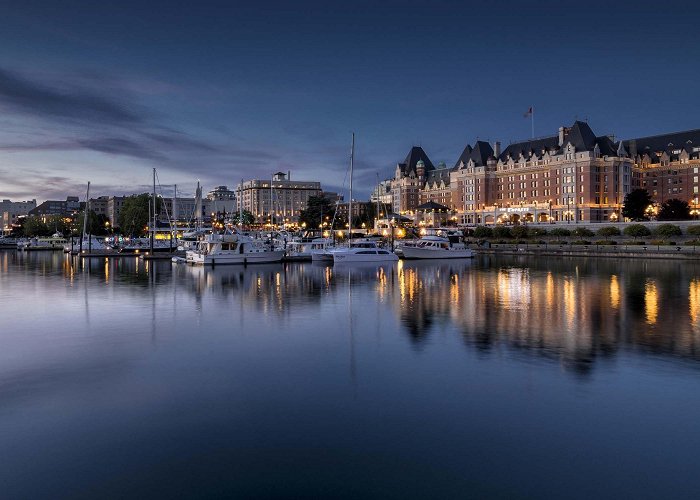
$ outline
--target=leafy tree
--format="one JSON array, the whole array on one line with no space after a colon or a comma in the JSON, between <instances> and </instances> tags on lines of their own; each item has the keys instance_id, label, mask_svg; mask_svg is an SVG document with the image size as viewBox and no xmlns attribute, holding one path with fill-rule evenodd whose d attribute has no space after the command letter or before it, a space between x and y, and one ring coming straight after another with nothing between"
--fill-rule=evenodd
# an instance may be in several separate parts
<instances>
[{"instance_id":1,"label":"leafy tree","mask_svg":"<svg viewBox=\"0 0 700 500\"><path fill-rule=\"evenodd\" d=\"M240 212L235 212L231 217L231 221L236 225L240 224L239 219L240 217L242 220L242 224L246 226L252 225L255 221L255 217L252 213L247 210L242 210L242 218Z\"/></svg>"},{"instance_id":2,"label":"leafy tree","mask_svg":"<svg viewBox=\"0 0 700 500\"><path fill-rule=\"evenodd\" d=\"M85 230L90 234L98 236L106 235L108 232L108 227L106 223L109 219L103 214L97 214L91 210L88 219L88 226ZM83 230L84 211L81 212L74 218L70 229L72 234L81 235Z\"/></svg>"},{"instance_id":3,"label":"leafy tree","mask_svg":"<svg viewBox=\"0 0 700 500\"><path fill-rule=\"evenodd\" d=\"M149 208L152 204L152 198L150 194L146 193L143 194L130 196L125 199L118 218L119 226L122 234L137 236L143 235L147 233L146 227L150 225L149 216ZM157 197L156 206L157 213L160 211L161 199Z\"/></svg>"},{"instance_id":4,"label":"leafy tree","mask_svg":"<svg viewBox=\"0 0 700 500\"><path fill-rule=\"evenodd\" d=\"M24 219L23 230L24 236L30 237L41 236L50 236L52 232L48 225L43 221L41 217L37 216L31 216Z\"/></svg>"},{"instance_id":5,"label":"leafy tree","mask_svg":"<svg viewBox=\"0 0 700 500\"><path fill-rule=\"evenodd\" d=\"M676 225L670 224L662 224L655 228L654 233L659 236L665 237L678 236L682 236L682 231L680 227Z\"/></svg>"},{"instance_id":6,"label":"leafy tree","mask_svg":"<svg viewBox=\"0 0 700 500\"><path fill-rule=\"evenodd\" d=\"M641 224L631 224L624 229L624 235L630 236L634 238L646 236L650 235L651 231L645 226Z\"/></svg>"},{"instance_id":7,"label":"leafy tree","mask_svg":"<svg viewBox=\"0 0 700 500\"><path fill-rule=\"evenodd\" d=\"M658 220L686 220L690 219L690 208L688 202L676 198L665 201L661 206L658 215Z\"/></svg>"},{"instance_id":8,"label":"leafy tree","mask_svg":"<svg viewBox=\"0 0 700 500\"><path fill-rule=\"evenodd\" d=\"M621 232L617 227L613 226L609 226L601 228L597 231L597 235L603 237L618 236L622 233Z\"/></svg>"},{"instance_id":9,"label":"leafy tree","mask_svg":"<svg viewBox=\"0 0 700 500\"><path fill-rule=\"evenodd\" d=\"M498 226L493 229L493 236L497 238L510 238L513 236L511 231L509 227L503 226Z\"/></svg>"},{"instance_id":10,"label":"leafy tree","mask_svg":"<svg viewBox=\"0 0 700 500\"><path fill-rule=\"evenodd\" d=\"M489 227L479 225L481 226L476 226L473 233L474 237L479 238L488 238L493 236L493 230Z\"/></svg>"},{"instance_id":11,"label":"leafy tree","mask_svg":"<svg viewBox=\"0 0 700 500\"><path fill-rule=\"evenodd\" d=\"M300 223L306 223L308 228L318 228L323 222L322 218L331 221L335 212L335 208L329 199L324 196L311 196L308 200L306 209L301 211L300 216Z\"/></svg>"},{"instance_id":12,"label":"leafy tree","mask_svg":"<svg viewBox=\"0 0 700 500\"><path fill-rule=\"evenodd\" d=\"M547 230L543 228L535 227L537 228L531 228L530 231L531 236L539 237L540 236L546 236L547 234Z\"/></svg>"},{"instance_id":13,"label":"leafy tree","mask_svg":"<svg viewBox=\"0 0 700 500\"><path fill-rule=\"evenodd\" d=\"M635 189L625 196L622 214L626 218L637 221L642 220L648 220L645 212L648 207L652 204L652 200L651 196L646 189Z\"/></svg>"},{"instance_id":14,"label":"leafy tree","mask_svg":"<svg viewBox=\"0 0 700 500\"><path fill-rule=\"evenodd\" d=\"M572 231L572 234L577 237L590 237L594 235L594 232L587 228L583 227L578 227Z\"/></svg>"},{"instance_id":15,"label":"leafy tree","mask_svg":"<svg viewBox=\"0 0 700 500\"><path fill-rule=\"evenodd\" d=\"M549 231L549 235L551 236L562 237L567 237L571 235L571 231L567 229L563 228L556 228Z\"/></svg>"},{"instance_id":16,"label":"leafy tree","mask_svg":"<svg viewBox=\"0 0 700 500\"><path fill-rule=\"evenodd\" d=\"M514 238L528 238L529 236L529 232L527 227L523 226L516 226L511 229L511 233Z\"/></svg>"}]
</instances>

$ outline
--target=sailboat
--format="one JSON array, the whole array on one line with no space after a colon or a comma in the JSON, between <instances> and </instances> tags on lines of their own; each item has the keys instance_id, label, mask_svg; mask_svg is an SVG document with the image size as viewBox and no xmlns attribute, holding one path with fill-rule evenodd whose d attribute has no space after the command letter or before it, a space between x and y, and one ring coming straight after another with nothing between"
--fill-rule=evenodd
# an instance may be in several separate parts
<instances>
[{"instance_id":1,"label":"sailboat","mask_svg":"<svg viewBox=\"0 0 700 500\"><path fill-rule=\"evenodd\" d=\"M350 182L348 212L349 228L349 246L344 248L331 249L328 253L332 256L334 264L338 264L366 262L391 262L398 261L398 256L392 252L382 248L377 245L376 241L364 238L352 240L352 218L353 180L354 154L355 136L353 132L352 139L350 162Z\"/></svg>"}]
</instances>

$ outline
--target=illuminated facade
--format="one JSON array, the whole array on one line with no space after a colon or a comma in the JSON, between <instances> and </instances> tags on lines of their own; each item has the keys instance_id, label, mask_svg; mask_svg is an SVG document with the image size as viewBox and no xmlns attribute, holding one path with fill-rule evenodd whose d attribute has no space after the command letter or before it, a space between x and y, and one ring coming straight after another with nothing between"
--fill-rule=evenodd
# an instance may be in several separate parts
<instances>
[{"instance_id":1,"label":"illuminated facade","mask_svg":"<svg viewBox=\"0 0 700 500\"><path fill-rule=\"evenodd\" d=\"M281 222L287 219L291 221L297 221L301 211L306 208L309 197L321 195L321 186L319 181L292 181L286 173L278 172L269 180L250 180L238 185L236 190L240 199L242 209L250 212L261 222L268 222L272 215L274 222Z\"/></svg>"},{"instance_id":2,"label":"illuminated facade","mask_svg":"<svg viewBox=\"0 0 700 500\"><path fill-rule=\"evenodd\" d=\"M492 224L498 222L539 222L556 221L579 222L613 221L619 219L624 196L633 189L632 175L634 163L622 141L615 143L611 137L595 135L587 123L577 121L570 127L560 127L558 135L509 144L501 153L499 143L493 149L486 143L478 142L452 175L453 202L461 222L469 224Z\"/></svg>"}]
</instances>

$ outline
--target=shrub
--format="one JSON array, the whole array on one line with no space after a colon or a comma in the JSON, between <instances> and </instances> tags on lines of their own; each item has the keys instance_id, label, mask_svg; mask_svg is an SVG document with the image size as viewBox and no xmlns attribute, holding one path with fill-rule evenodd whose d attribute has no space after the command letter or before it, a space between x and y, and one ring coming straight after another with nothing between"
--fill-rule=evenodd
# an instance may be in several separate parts
<instances>
[{"instance_id":1,"label":"shrub","mask_svg":"<svg viewBox=\"0 0 700 500\"><path fill-rule=\"evenodd\" d=\"M616 241L612 240L601 240L594 242L598 245L616 245L617 243Z\"/></svg>"},{"instance_id":2,"label":"shrub","mask_svg":"<svg viewBox=\"0 0 700 500\"><path fill-rule=\"evenodd\" d=\"M479 238L486 238L491 237L493 236L493 232L491 228L490 227L482 226L477 226L474 230L474 234L473 232L474 237Z\"/></svg>"},{"instance_id":3,"label":"shrub","mask_svg":"<svg viewBox=\"0 0 700 500\"><path fill-rule=\"evenodd\" d=\"M528 244L531 243L527 240L524 240L520 239L522 240L517 240L517 244Z\"/></svg>"},{"instance_id":4,"label":"shrub","mask_svg":"<svg viewBox=\"0 0 700 500\"><path fill-rule=\"evenodd\" d=\"M700 236L700 225L693 225L688 227L686 233L689 235L696 236Z\"/></svg>"},{"instance_id":5,"label":"shrub","mask_svg":"<svg viewBox=\"0 0 700 500\"><path fill-rule=\"evenodd\" d=\"M646 245L646 242L644 241L638 240L636 241L629 242L626 244L633 245Z\"/></svg>"},{"instance_id":6,"label":"shrub","mask_svg":"<svg viewBox=\"0 0 700 500\"><path fill-rule=\"evenodd\" d=\"M589 237L594 235L593 231L587 228L583 227L578 227L572 231L572 235L574 236L581 237Z\"/></svg>"},{"instance_id":7,"label":"shrub","mask_svg":"<svg viewBox=\"0 0 700 500\"><path fill-rule=\"evenodd\" d=\"M512 233L509 227L503 226L497 226L497 227L493 229L493 236L499 238L512 238Z\"/></svg>"},{"instance_id":8,"label":"shrub","mask_svg":"<svg viewBox=\"0 0 700 500\"><path fill-rule=\"evenodd\" d=\"M677 236L683 235L680 227L676 225L670 224L661 224L655 228L654 233L656 235L664 237Z\"/></svg>"},{"instance_id":9,"label":"shrub","mask_svg":"<svg viewBox=\"0 0 700 500\"><path fill-rule=\"evenodd\" d=\"M547 234L547 230L543 228L531 228L530 231L530 235L533 236L537 237L542 236L546 236Z\"/></svg>"},{"instance_id":10,"label":"shrub","mask_svg":"<svg viewBox=\"0 0 700 500\"><path fill-rule=\"evenodd\" d=\"M641 224L631 224L624 229L624 234L634 238L651 235L651 231L645 226Z\"/></svg>"},{"instance_id":11,"label":"shrub","mask_svg":"<svg viewBox=\"0 0 700 500\"><path fill-rule=\"evenodd\" d=\"M551 244L568 245L568 241L564 240L555 240L551 242Z\"/></svg>"},{"instance_id":12,"label":"shrub","mask_svg":"<svg viewBox=\"0 0 700 500\"><path fill-rule=\"evenodd\" d=\"M511 233L514 238L528 238L529 236L529 232L527 227L523 226L516 226L512 228Z\"/></svg>"},{"instance_id":13,"label":"shrub","mask_svg":"<svg viewBox=\"0 0 700 500\"><path fill-rule=\"evenodd\" d=\"M700 246L700 239L692 239L694 240L689 240L685 242L685 245L692 246Z\"/></svg>"},{"instance_id":14,"label":"shrub","mask_svg":"<svg viewBox=\"0 0 700 500\"><path fill-rule=\"evenodd\" d=\"M561 228L556 228L549 231L549 235L552 236L562 237L566 237L571 235L571 231L567 229Z\"/></svg>"},{"instance_id":15,"label":"shrub","mask_svg":"<svg viewBox=\"0 0 700 500\"><path fill-rule=\"evenodd\" d=\"M609 227L604 227L600 229L597 231L597 235L603 237L618 236L622 233L620 231L617 227L611 226L607 226Z\"/></svg>"},{"instance_id":16,"label":"shrub","mask_svg":"<svg viewBox=\"0 0 700 500\"><path fill-rule=\"evenodd\" d=\"M591 241L585 240L576 240L572 242L572 245L591 245Z\"/></svg>"}]
</instances>

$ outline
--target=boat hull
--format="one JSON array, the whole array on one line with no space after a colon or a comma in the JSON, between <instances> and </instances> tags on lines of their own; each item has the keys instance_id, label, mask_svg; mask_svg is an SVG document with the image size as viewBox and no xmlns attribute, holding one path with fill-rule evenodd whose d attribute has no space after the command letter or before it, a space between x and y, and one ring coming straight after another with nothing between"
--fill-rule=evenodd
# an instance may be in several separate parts
<instances>
[{"instance_id":1,"label":"boat hull","mask_svg":"<svg viewBox=\"0 0 700 500\"><path fill-rule=\"evenodd\" d=\"M220 265L245 265L261 263L272 263L281 262L284 256L284 251L278 251L255 252L233 253L221 253L205 255L197 252L188 252L186 259L187 263L195 265L209 265L213 266Z\"/></svg>"},{"instance_id":2,"label":"boat hull","mask_svg":"<svg viewBox=\"0 0 700 500\"><path fill-rule=\"evenodd\" d=\"M424 248L412 246L405 246L403 249L403 255L406 260L429 259L461 259L474 257L474 252L470 249L448 249Z\"/></svg>"},{"instance_id":3,"label":"boat hull","mask_svg":"<svg viewBox=\"0 0 700 500\"><path fill-rule=\"evenodd\" d=\"M385 262L394 262L399 260L399 257L395 254L391 253L381 254L358 254L339 252L332 255L334 264L354 263L357 262L371 263L378 262L378 263Z\"/></svg>"}]
</instances>

